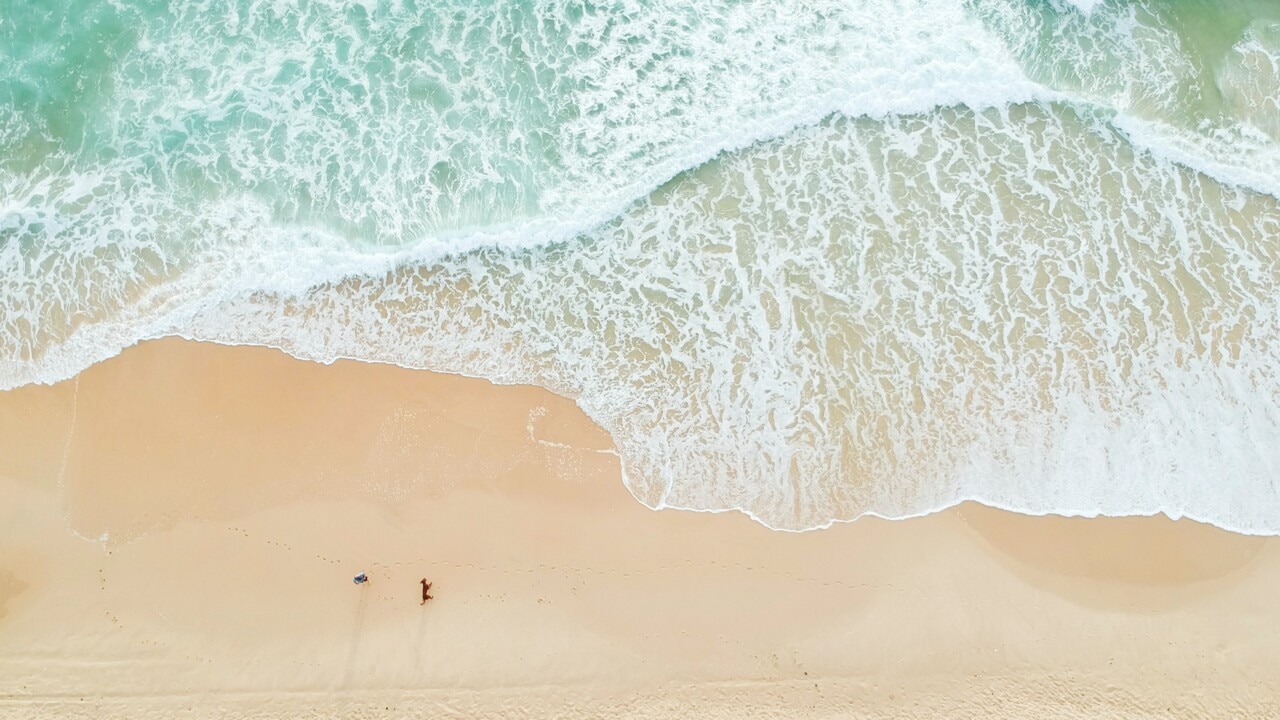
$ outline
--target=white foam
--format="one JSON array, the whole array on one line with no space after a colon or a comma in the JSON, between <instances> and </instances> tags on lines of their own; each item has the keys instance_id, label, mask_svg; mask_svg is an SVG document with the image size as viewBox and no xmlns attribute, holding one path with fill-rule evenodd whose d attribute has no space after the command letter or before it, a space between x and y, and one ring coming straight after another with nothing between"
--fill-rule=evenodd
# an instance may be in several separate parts
<instances>
[{"instance_id":1,"label":"white foam","mask_svg":"<svg viewBox=\"0 0 1280 720\"><path fill-rule=\"evenodd\" d=\"M1097 8L1103 4L1104 0L1065 0L1067 5L1077 10L1085 16L1091 15Z\"/></svg>"},{"instance_id":2,"label":"white foam","mask_svg":"<svg viewBox=\"0 0 1280 720\"><path fill-rule=\"evenodd\" d=\"M1211 133L1192 133L1167 123L1141 119L1125 115L1117 115L1113 122L1134 145L1158 156L1205 174L1227 184L1242 186L1280 198L1280 145L1273 137L1247 125L1234 125L1221 128Z\"/></svg>"}]
</instances>

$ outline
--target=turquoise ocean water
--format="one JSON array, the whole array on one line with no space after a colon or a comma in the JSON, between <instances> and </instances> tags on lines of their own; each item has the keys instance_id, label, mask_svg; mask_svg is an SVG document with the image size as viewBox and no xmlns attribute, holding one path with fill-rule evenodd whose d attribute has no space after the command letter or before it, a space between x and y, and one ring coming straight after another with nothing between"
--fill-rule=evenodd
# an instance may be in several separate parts
<instances>
[{"instance_id":1,"label":"turquoise ocean water","mask_svg":"<svg viewBox=\"0 0 1280 720\"><path fill-rule=\"evenodd\" d=\"M969 499L1030 513L1186 515L1244 532L1280 533L1280 3L1269 0L820 0L772 2L359 2L0 0L0 388L62 380L142 339L171 335L279 347L306 359L358 358L545 386L571 396L616 438L630 490L648 506L745 511L772 527L801 530L863 515L910 516Z\"/></svg>"}]
</instances>

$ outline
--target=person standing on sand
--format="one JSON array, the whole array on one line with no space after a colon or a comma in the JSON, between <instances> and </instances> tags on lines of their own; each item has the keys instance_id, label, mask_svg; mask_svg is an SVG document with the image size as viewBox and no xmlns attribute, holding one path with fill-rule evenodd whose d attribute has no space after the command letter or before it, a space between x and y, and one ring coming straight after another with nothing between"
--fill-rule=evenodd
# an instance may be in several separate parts
<instances>
[{"instance_id":1,"label":"person standing on sand","mask_svg":"<svg viewBox=\"0 0 1280 720\"><path fill-rule=\"evenodd\" d=\"M424 605L429 600L434 598L429 593L432 583L428 582L424 577L420 582L422 586L422 600L420 605Z\"/></svg>"}]
</instances>

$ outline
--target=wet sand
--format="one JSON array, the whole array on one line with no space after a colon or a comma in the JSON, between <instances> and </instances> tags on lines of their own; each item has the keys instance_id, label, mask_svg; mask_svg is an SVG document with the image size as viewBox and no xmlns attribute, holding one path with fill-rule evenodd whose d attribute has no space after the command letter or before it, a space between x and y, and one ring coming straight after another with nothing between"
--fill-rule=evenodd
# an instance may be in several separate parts
<instances>
[{"instance_id":1,"label":"wet sand","mask_svg":"<svg viewBox=\"0 0 1280 720\"><path fill-rule=\"evenodd\" d=\"M568 401L543 390L352 362L318 366L264 348L224 347L171 339L144 343L59 385L0 392L0 717L176 718L415 717L629 718L674 717L1129 718L1280 717L1280 540L1235 535L1185 520L1025 517L970 504L924 518L895 522L869 519L803 535L769 531L740 515L650 511L626 492L609 437ZM436 599L420 607L418 579L431 578ZM356 587L350 578L363 570L372 582Z\"/></svg>"}]
</instances>

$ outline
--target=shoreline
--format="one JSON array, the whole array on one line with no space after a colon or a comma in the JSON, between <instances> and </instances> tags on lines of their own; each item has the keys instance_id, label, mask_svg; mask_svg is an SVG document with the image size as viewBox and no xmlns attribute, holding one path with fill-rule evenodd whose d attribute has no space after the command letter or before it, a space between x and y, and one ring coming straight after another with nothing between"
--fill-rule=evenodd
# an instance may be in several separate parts
<instances>
[{"instance_id":1,"label":"shoreline","mask_svg":"<svg viewBox=\"0 0 1280 720\"><path fill-rule=\"evenodd\" d=\"M1280 714L1280 611L1267 601L1280 586L1280 539L1236 534L1188 520L1020 515L971 503L907 521L864 518L818 531L775 532L739 513L652 511L625 492L611 439L573 404L544 390L353 361L319 365L269 349L168 339L143 343L65 383L0 392L0 689L0 714L15 717L293 717L303 710L340 717L385 708L392 718L432 715L562 717L740 716L743 706L766 708L777 717L1025 717L1029 711L1048 717L1269 717ZM436 600L419 607L417 579L431 578ZM373 578L366 587L350 583L361 570Z\"/></svg>"},{"instance_id":2,"label":"shoreline","mask_svg":"<svg viewBox=\"0 0 1280 720\"><path fill-rule=\"evenodd\" d=\"M1184 512L1174 514L1164 510L1118 514L1109 514L1103 511L1050 511L1038 512L1001 504L973 495L958 498L944 505L901 516L890 516L870 510L852 518L833 518L820 525L798 529L773 526L742 507L714 509L667 505L652 507L630 492L624 481L623 485L639 505L656 512L665 510L712 514L740 514L771 531L787 533L802 533L824 531L840 525L871 519L894 522L907 521L954 510L967 505L979 505L989 509L1027 517L1074 518L1089 519L1162 518L1175 522L1186 520L1238 535L1263 538L1280 537L1280 530L1272 532L1254 531L1225 524ZM179 334L137 341L116 354L94 364L108 363L140 346L177 342L231 349L244 348L275 351L299 362L323 366L345 363L392 368L405 371L479 382L494 388L535 388L577 404L576 400L543 388L520 383L502 383L479 375L423 369L391 361L370 360L339 355L323 358L307 357L280 345L265 343L236 343L202 339ZM73 382L82 372L63 379L49 382L38 380L18 388L0 389L0 395L27 387L49 387ZM594 419L587 415L587 421L594 424Z\"/></svg>"}]
</instances>

